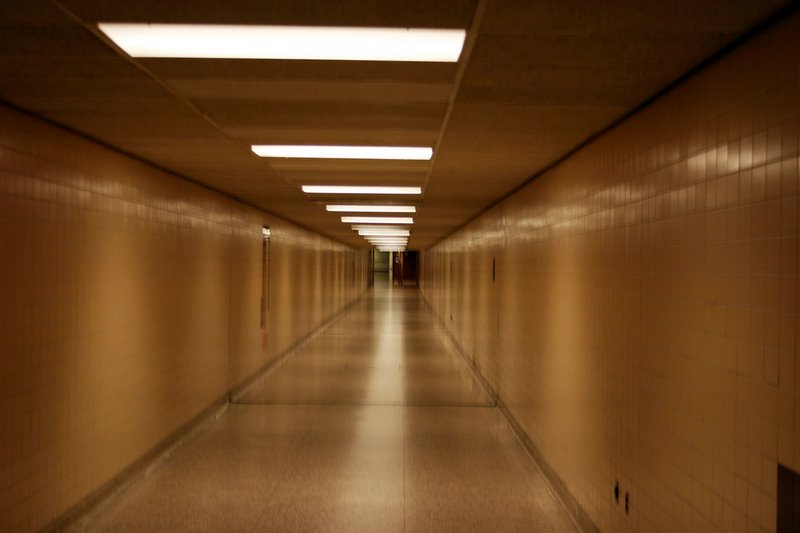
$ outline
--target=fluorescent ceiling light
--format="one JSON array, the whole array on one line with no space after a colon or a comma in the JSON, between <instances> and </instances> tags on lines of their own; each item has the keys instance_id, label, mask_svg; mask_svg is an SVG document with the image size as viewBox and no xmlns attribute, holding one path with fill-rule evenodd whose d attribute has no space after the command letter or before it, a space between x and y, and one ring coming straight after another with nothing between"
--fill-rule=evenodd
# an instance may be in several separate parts
<instances>
[{"instance_id":1,"label":"fluorescent ceiling light","mask_svg":"<svg viewBox=\"0 0 800 533\"><path fill-rule=\"evenodd\" d=\"M376 228L374 229L370 229L358 230L358 234L362 236L410 236L410 230L406 229L392 229Z\"/></svg>"},{"instance_id":2,"label":"fluorescent ceiling light","mask_svg":"<svg viewBox=\"0 0 800 533\"><path fill-rule=\"evenodd\" d=\"M455 29L376 28L350 27L223 25L124 23L98 23L99 29L128 54L136 57L255 59L309 60L401 61L436 62L456 62L460 56L466 34L465 30Z\"/></svg>"},{"instance_id":3,"label":"fluorescent ceiling light","mask_svg":"<svg viewBox=\"0 0 800 533\"><path fill-rule=\"evenodd\" d=\"M357 233L361 236L409 236L411 231L405 230L377 230L361 230Z\"/></svg>"},{"instance_id":4,"label":"fluorescent ceiling light","mask_svg":"<svg viewBox=\"0 0 800 533\"><path fill-rule=\"evenodd\" d=\"M418 195L422 195L421 187L367 186L335 186L313 185L302 185L302 192L310 194L391 194Z\"/></svg>"},{"instance_id":5,"label":"fluorescent ceiling light","mask_svg":"<svg viewBox=\"0 0 800 533\"><path fill-rule=\"evenodd\" d=\"M260 157L283 158L307 158L340 159L396 160L431 160L433 149L429 147L340 146L322 145L252 145L251 150Z\"/></svg>"},{"instance_id":6,"label":"fluorescent ceiling light","mask_svg":"<svg viewBox=\"0 0 800 533\"><path fill-rule=\"evenodd\" d=\"M326 210L330 212L344 212L383 213L416 213L416 206L388 205L327 205Z\"/></svg>"},{"instance_id":7,"label":"fluorescent ceiling light","mask_svg":"<svg viewBox=\"0 0 800 533\"><path fill-rule=\"evenodd\" d=\"M413 217L376 217L354 216L344 216L340 218L343 223L354 224L413 224Z\"/></svg>"},{"instance_id":8,"label":"fluorescent ceiling light","mask_svg":"<svg viewBox=\"0 0 800 533\"><path fill-rule=\"evenodd\" d=\"M364 236L365 239L371 242L407 242L409 238L405 236L401 237L372 236L371 236Z\"/></svg>"},{"instance_id":9,"label":"fluorescent ceiling light","mask_svg":"<svg viewBox=\"0 0 800 533\"><path fill-rule=\"evenodd\" d=\"M401 230L408 229L407 226L383 225L368 224L364 225L352 225L351 229L355 231L363 230L380 229Z\"/></svg>"}]
</instances>

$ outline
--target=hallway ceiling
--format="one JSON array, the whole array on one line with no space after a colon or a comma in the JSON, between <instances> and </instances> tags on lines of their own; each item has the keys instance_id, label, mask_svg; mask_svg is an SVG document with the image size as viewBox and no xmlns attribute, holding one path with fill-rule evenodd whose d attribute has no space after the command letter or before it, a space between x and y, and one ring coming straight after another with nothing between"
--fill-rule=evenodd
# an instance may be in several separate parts
<instances>
[{"instance_id":1,"label":"hallway ceiling","mask_svg":"<svg viewBox=\"0 0 800 533\"><path fill-rule=\"evenodd\" d=\"M652 0L589 2L582 0L404 0L200 0L192 2L80 0L0 2L0 99L343 242L357 246L367 245L336 214L326 212L320 197L302 194L300 184L415 185L424 187L408 247L424 249L633 108L780 8L786 0ZM97 21L447 28L469 29L466 46L458 64L266 60L130 59L98 35ZM433 161L277 160L259 158L250 151L250 144L318 144L434 146Z\"/></svg>"}]
</instances>

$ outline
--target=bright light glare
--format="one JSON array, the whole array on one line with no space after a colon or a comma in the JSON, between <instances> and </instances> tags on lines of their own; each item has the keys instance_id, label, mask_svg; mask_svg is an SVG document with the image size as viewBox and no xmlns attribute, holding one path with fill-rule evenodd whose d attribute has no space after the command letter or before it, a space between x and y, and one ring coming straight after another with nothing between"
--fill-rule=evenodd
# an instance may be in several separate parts
<instances>
[{"instance_id":1,"label":"bright light glare","mask_svg":"<svg viewBox=\"0 0 800 533\"><path fill-rule=\"evenodd\" d=\"M310 194L391 194L414 195L422 195L421 187L396 187L374 186L335 186L313 185L302 185L302 192Z\"/></svg>"},{"instance_id":2,"label":"bright light glare","mask_svg":"<svg viewBox=\"0 0 800 533\"><path fill-rule=\"evenodd\" d=\"M416 213L416 207L414 206L387 205L327 205L326 210L330 212L351 212L374 213Z\"/></svg>"},{"instance_id":3,"label":"bright light glare","mask_svg":"<svg viewBox=\"0 0 800 533\"><path fill-rule=\"evenodd\" d=\"M370 229L358 230L358 234L362 236L410 236L410 230L406 229L395 229L376 228Z\"/></svg>"},{"instance_id":4,"label":"bright light glare","mask_svg":"<svg viewBox=\"0 0 800 533\"><path fill-rule=\"evenodd\" d=\"M455 29L379 28L292 26L119 23L99 23L98 28L127 53L136 57L255 59L309 60L401 61L438 62L456 62L460 56L466 34L465 30Z\"/></svg>"},{"instance_id":5,"label":"bright light glare","mask_svg":"<svg viewBox=\"0 0 800 533\"><path fill-rule=\"evenodd\" d=\"M359 230L358 234L361 236L402 236L406 237L410 235L410 230L382 230L376 229L374 230Z\"/></svg>"},{"instance_id":6,"label":"bright light glare","mask_svg":"<svg viewBox=\"0 0 800 533\"><path fill-rule=\"evenodd\" d=\"M401 230L408 229L407 226L383 225L367 224L365 225L352 225L351 229L355 231L363 230L380 229L397 230Z\"/></svg>"},{"instance_id":7,"label":"bright light glare","mask_svg":"<svg viewBox=\"0 0 800 533\"><path fill-rule=\"evenodd\" d=\"M413 224L413 217L373 217L351 216L344 216L340 218L343 223L354 224Z\"/></svg>"},{"instance_id":8,"label":"bright light glare","mask_svg":"<svg viewBox=\"0 0 800 533\"><path fill-rule=\"evenodd\" d=\"M341 159L392 160L431 160L433 150L429 147L395 147L373 146L336 146L314 145L252 145L251 150L260 157L283 158L308 158Z\"/></svg>"}]
</instances>

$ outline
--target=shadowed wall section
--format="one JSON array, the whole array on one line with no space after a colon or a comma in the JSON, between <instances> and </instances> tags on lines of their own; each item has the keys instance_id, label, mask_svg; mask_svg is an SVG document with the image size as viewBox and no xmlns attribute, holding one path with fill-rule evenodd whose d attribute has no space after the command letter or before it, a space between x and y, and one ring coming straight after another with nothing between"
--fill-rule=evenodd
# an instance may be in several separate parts
<instances>
[{"instance_id":1,"label":"shadowed wall section","mask_svg":"<svg viewBox=\"0 0 800 533\"><path fill-rule=\"evenodd\" d=\"M797 351L798 138L800 22L797 13L756 36L598 138L424 254L422 292L552 468L602 531L774 531L776 524L777 463L800 469L800 405ZM623 493L617 505L613 487L618 478ZM624 513L624 493L630 493L630 514Z\"/></svg>"},{"instance_id":2,"label":"shadowed wall section","mask_svg":"<svg viewBox=\"0 0 800 533\"><path fill-rule=\"evenodd\" d=\"M28 531L43 527L127 467L359 296L366 287L367 253L351 249L16 111L0 107L0 404L3 423L0 433L0 531ZM269 335L265 346L261 329L262 225L271 226Z\"/></svg>"}]
</instances>

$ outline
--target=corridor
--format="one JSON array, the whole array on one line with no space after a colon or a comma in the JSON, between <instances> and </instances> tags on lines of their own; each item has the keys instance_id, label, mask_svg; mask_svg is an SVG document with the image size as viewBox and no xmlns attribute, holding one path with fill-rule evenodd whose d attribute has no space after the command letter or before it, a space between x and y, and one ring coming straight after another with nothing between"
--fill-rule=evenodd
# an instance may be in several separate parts
<instances>
[{"instance_id":1,"label":"corridor","mask_svg":"<svg viewBox=\"0 0 800 533\"><path fill-rule=\"evenodd\" d=\"M78 526L79 530L93 531L574 531L573 523L416 290L409 288L374 288L323 331L246 389L217 420L205 426L146 476L132 483Z\"/></svg>"}]
</instances>

